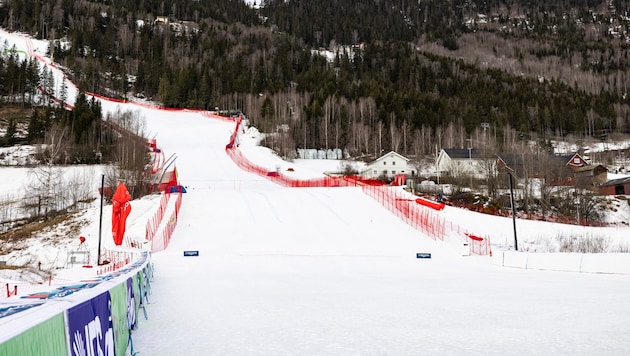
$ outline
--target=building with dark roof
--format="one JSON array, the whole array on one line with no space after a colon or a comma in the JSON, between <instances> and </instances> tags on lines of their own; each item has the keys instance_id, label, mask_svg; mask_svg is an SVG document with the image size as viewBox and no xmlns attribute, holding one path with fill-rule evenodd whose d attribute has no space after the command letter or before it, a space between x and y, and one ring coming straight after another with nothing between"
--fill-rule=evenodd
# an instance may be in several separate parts
<instances>
[{"instance_id":1,"label":"building with dark roof","mask_svg":"<svg viewBox=\"0 0 630 356\"><path fill-rule=\"evenodd\" d=\"M630 177L620 178L611 180L604 183L599 186L598 190L600 195L630 195Z\"/></svg>"}]
</instances>

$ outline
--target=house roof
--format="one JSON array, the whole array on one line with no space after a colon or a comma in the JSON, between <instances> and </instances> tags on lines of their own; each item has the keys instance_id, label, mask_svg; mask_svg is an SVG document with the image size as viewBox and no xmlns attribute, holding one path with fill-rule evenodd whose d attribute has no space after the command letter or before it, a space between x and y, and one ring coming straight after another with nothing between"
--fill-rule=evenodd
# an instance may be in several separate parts
<instances>
[{"instance_id":1,"label":"house roof","mask_svg":"<svg viewBox=\"0 0 630 356\"><path fill-rule=\"evenodd\" d=\"M610 186L621 185L630 184L630 177L624 177L622 178L621 178L610 180L600 185L600 187Z\"/></svg>"},{"instance_id":2,"label":"house roof","mask_svg":"<svg viewBox=\"0 0 630 356\"><path fill-rule=\"evenodd\" d=\"M475 149L443 149L443 150L447 155L453 159L465 159L474 158L476 159L483 158L482 151L483 150Z\"/></svg>"},{"instance_id":3,"label":"house roof","mask_svg":"<svg viewBox=\"0 0 630 356\"><path fill-rule=\"evenodd\" d=\"M584 167L591 167L591 166L584 158L577 153L569 155L552 155L540 156L541 160L548 156L549 161L545 165L564 166L569 166L572 161L573 157L578 157L585 162L585 166L575 166L574 170L580 169ZM509 166L514 165L519 165L524 164L524 160L522 154L506 153L500 153L499 157L505 164ZM593 165L592 167L596 167L598 165Z\"/></svg>"},{"instance_id":4,"label":"house roof","mask_svg":"<svg viewBox=\"0 0 630 356\"><path fill-rule=\"evenodd\" d=\"M523 163L523 156L518 154L507 153L505 154L501 154L497 157L502 161L508 166L517 165L522 165Z\"/></svg>"},{"instance_id":5,"label":"house roof","mask_svg":"<svg viewBox=\"0 0 630 356\"><path fill-rule=\"evenodd\" d=\"M566 155L557 155L556 157L560 160L566 165L568 165L573 162L572 161L574 157L578 157L587 165L589 165L588 161L578 153L572 153L574 154Z\"/></svg>"},{"instance_id":6,"label":"house roof","mask_svg":"<svg viewBox=\"0 0 630 356\"><path fill-rule=\"evenodd\" d=\"M392 154L393 154L403 159L407 162L410 160L400 154L399 154L394 151L391 151L386 154L385 154L378 158L372 161L367 163L368 166L371 165L388 157Z\"/></svg>"},{"instance_id":7,"label":"house roof","mask_svg":"<svg viewBox=\"0 0 630 356\"><path fill-rule=\"evenodd\" d=\"M608 171L608 169L602 165L601 164L599 165L588 165L580 167L573 169L576 172L582 172L594 170Z\"/></svg>"}]
</instances>

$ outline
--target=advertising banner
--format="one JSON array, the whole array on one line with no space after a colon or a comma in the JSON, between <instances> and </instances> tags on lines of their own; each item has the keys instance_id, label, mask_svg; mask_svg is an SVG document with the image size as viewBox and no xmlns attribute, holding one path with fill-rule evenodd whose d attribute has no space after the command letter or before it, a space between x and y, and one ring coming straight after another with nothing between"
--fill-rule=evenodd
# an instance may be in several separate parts
<instances>
[{"instance_id":1,"label":"advertising banner","mask_svg":"<svg viewBox=\"0 0 630 356\"><path fill-rule=\"evenodd\" d=\"M124 355L126 351L129 340L129 327L127 301L127 282L124 282L110 289L111 307L112 319L114 335L114 340L116 352L117 355Z\"/></svg>"},{"instance_id":2,"label":"advertising banner","mask_svg":"<svg viewBox=\"0 0 630 356\"><path fill-rule=\"evenodd\" d=\"M11 306L3 307L0 308L0 318L6 317L19 312L30 309L30 308L42 305L42 303L33 303L35 304L15 305Z\"/></svg>"},{"instance_id":3,"label":"advertising banner","mask_svg":"<svg viewBox=\"0 0 630 356\"><path fill-rule=\"evenodd\" d=\"M140 304L141 302L140 285L140 281L139 277L141 273L142 272L137 272L139 273L134 274L132 278L133 280L132 287L134 298L134 303L135 315L139 315Z\"/></svg>"},{"instance_id":4,"label":"advertising banner","mask_svg":"<svg viewBox=\"0 0 630 356\"><path fill-rule=\"evenodd\" d=\"M75 356L94 355L115 356L114 338L111 308L111 301L109 292L105 292L90 300L82 303L67 310L67 318L71 355Z\"/></svg>"},{"instance_id":5,"label":"advertising banner","mask_svg":"<svg viewBox=\"0 0 630 356\"><path fill-rule=\"evenodd\" d=\"M43 322L0 344L0 356L15 356L54 355L67 355L67 346L64 325L63 313L61 313Z\"/></svg>"},{"instance_id":6,"label":"advertising banner","mask_svg":"<svg viewBox=\"0 0 630 356\"><path fill-rule=\"evenodd\" d=\"M150 294L151 287L150 284L151 280L150 279L150 269L148 265L145 265L143 269L142 270L144 285L143 292L144 292L143 296L144 296L146 300Z\"/></svg>"},{"instance_id":7,"label":"advertising banner","mask_svg":"<svg viewBox=\"0 0 630 356\"><path fill-rule=\"evenodd\" d=\"M138 304L136 302L136 295L137 295L134 291L133 278L128 278L126 282L127 313L128 317L128 326L129 330L135 329L137 325L137 318L136 320Z\"/></svg>"}]
</instances>

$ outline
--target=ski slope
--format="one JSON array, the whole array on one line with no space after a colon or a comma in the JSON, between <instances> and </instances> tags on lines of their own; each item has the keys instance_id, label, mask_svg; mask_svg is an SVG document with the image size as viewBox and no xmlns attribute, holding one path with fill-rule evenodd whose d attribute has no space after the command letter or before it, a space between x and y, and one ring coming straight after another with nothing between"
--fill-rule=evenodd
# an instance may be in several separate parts
<instances>
[{"instance_id":1,"label":"ski slope","mask_svg":"<svg viewBox=\"0 0 630 356\"><path fill-rule=\"evenodd\" d=\"M164 114L157 112L145 114L151 131L158 132L158 141L166 151L176 153L180 181L187 187L178 225L167 250L153 254L156 276L148 308L149 318L133 336L135 350L152 355L198 354L217 355L359 355L474 354L623 354L629 348L630 276L515 270L493 266L488 257L463 257L453 245L434 241L409 227L356 188L284 188L261 177L240 171L224 152L234 125L195 114ZM184 250L199 250L199 257L183 257ZM431 252L432 259L416 259L417 252Z\"/></svg>"},{"instance_id":2,"label":"ski slope","mask_svg":"<svg viewBox=\"0 0 630 356\"><path fill-rule=\"evenodd\" d=\"M404 355L432 354L459 355L561 354L582 355L625 355L630 347L630 275L587 274L500 268L492 265L488 257L463 257L457 247L434 241L403 223L356 188L284 188L261 177L240 170L225 153L225 146L235 125L229 122L211 119L196 111L168 112L141 105L103 101L104 112L139 111L167 156L175 153L180 182L187 187L177 226L168 249L154 254L155 279L147 308L148 317L133 334L134 349L144 355ZM0 30L0 35L30 55L45 53L45 43ZM431 252L432 259L416 259L417 252ZM68 83L68 98L76 98L76 87ZM199 257L183 257L183 251L199 250ZM128 234L141 234L134 227L133 209ZM448 214L457 221L455 209ZM61 80L60 70L53 73Z\"/></svg>"}]
</instances>

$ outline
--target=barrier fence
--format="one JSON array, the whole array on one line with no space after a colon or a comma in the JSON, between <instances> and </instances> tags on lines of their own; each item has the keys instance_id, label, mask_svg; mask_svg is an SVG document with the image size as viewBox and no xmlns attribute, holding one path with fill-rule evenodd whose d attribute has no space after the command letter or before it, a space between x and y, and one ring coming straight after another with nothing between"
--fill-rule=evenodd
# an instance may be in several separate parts
<instances>
[{"instance_id":1,"label":"barrier fence","mask_svg":"<svg viewBox=\"0 0 630 356\"><path fill-rule=\"evenodd\" d=\"M102 255L103 261L108 261L108 263L104 265L97 267L96 275L100 275L115 271L129 264L132 260L134 256L137 252L133 253L128 251L122 251L106 250L104 254Z\"/></svg>"},{"instance_id":2,"label":"barrier fence","mask_svg":"<svg viewBox=\"0 0 630 356\"><path fill-rule=\"evenodd\" d=\"M288 187L333 187L360 186L363 192L374 199L412 227L423 232L434 239L443 241L447 238L455 239L470 248L470 253L480 255L491 255L491 245L488 237L479 237L458 225L446 220L437 212L444 208L444 204L430 201L416 196L397 187L386 185L379 181L367 180L357 176L344 177L340 176L332 177L328 176L320 178L303 180L285 176L279 172L271 172L264 167L255 164L248 160L238 148L238 133L241 128L242 121L240 117L234 121L236 126L226 147L226 152L229 156L241 169L264 176L278 184Z\"/></svg>"},{"instance_id":3,"label":"barrier fence","mask_svg":"<svg viewBox=\"0 0 630 356\"><path fill-rule=\"evenodd\" d=\"M439 214L437 206L432 208L424 202L419 200L416 196L397 187L387 186L362 185L362 191L367 195L378 201L382 205L408 224L416 229L421 231L435 240L439 240L443 241L449 238L457 239L461 242L469 245L470 253L478 255L488 255L492 252L489 237L478 237L459 225L447 220Z\"/></svg>"},{"instance_id":4,"label":"barrier fence","mask_svg":"<svg viewBox=\"0 0 630 356\"><path fill-rule=\"evenodd\" d=\"M40 289L44 287L51 286L69 284L74 281L57 277L48 276L38 281L33 281L29 282L23 281L16 282L0 281L0 286L4 286L1 294L0 292L0 299L6 298L17 297L27 294ZM95 265L87 264L81 267L86 268L94 269L96 275L103 275L120 269L129 264L133 261L135 255L139 254L139 250L135 252L129 251L106 250L101 255L103 261L108 261L104 264L100 265Z\"/></svg>"},{"instance_id":5,"label":"barrier fence","mask_svg":"<svg viewBox=\"0 0 630 356\"><path fill-rule=\"evenodd\" d=\"M145 237L148 241L152 240L155 235L156 234L164 216L170 197L170 192L163 192L158 209L156 211L152 217L147 221Z\"/></svg>"},{"instance_id":6,"label":"barrier fence","mask_svg":"<svg viewBox=\"0 0 630 356\"><path fill-rule=\"evenodd\" d=\"M162 228L160 232L147 235L147 239L151 244L151 251L154 252L161 251L167 248L169 244L171 236L178 222L179 211L182 203L182 192L177 192L171 193L167 192L163 192L164 196L168 196L175 194L176 198L173 211L167 220L160 219L155 229L156 232L161 226ZM167 204L170 199L170 197L166 199ZM164 212L161 213L162 218L164 216Z\"/></svg>"},{"instance_id":7,"label":"barrier fence","mask_svg":"<svg viewBox=\"0 0 630 356\"><path fill-rule=\"evenodd\" d=\"M53 289L48 289L23 296L11 304L4 303L0 308L0 355L26 356L31 355L115 355L135 354L132 341L132 331L138 327L141 313L148 318L145 306L150 292L150 283L153 279L153 271L148 252L137 255L137 260L114 273L87 280L76 281L71 285L66 284ZM38 322L24 322L29 319L38 319ZM20 314L16 319L13 314ZM84 293L74 294L80 291Z\"/></svg>"}]
</instances>

